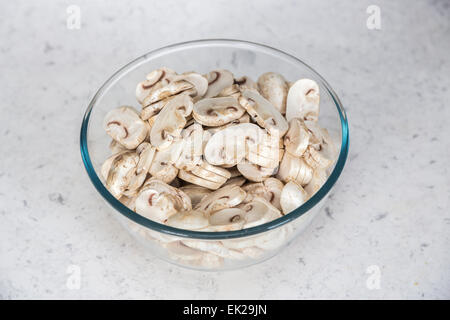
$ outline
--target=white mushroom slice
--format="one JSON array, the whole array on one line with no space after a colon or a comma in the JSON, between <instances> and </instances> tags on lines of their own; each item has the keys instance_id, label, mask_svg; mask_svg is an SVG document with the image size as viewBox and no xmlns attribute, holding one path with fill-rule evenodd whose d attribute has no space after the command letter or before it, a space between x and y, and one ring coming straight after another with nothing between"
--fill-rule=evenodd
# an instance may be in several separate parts
<instances>
[{"instance_id":1,"label":"white mushroom slice","mask_svg":"<svg viewBox=\"0 0 450 320\"><path fill-rule=\"evenodd\" d=\"M280 113L285 114L286 112L286 101L288 90L288 86L284 77L277 73L272 72L268 72L261 75L258 79L258 85L259 91L263 97L267 99Z\"/></svg>"},{"instance_id":2,"label":"white mushroom slice","mask_svg":"<svg viewBox=\"0 0 450 320\"><path fill-rule=\"evenodd\" d=\"M205 196L195 208L196 209L209 213L217 211L226 208L230 208L238 205L246 198L246 193L238 186L225 186Z\"/></svg>"},{"instance_id":3,"label":"white mushroom slice","mask_svg":"<svg viewBox=\"0 0 450 320\"><path fill-rule=\"evenodd\" d=\"M226 169L220 167L214 166L205 161L203 161L200 165L203 169L207 170L227 179L231 178L231 173Z\"/></svg>"},{"instance_id":4,"label":"white mushroom slice","mask_svg":"<svg viewBox=\"0 0 450 320\"><path fill-rule=\"evenodd\" d=\"M104 161L101 168L101 174L105 181L107 180L113 163L116 158L121 154L128 152L128 150L126 149L122 151L114 154Z\"/></svg>"},{"instance_id":5,"label":"white mushroom slice","mask_svg":"<svg viewBox=\"0 0 450 320\"><path fill-rule=\"evenodd\" d=\"M171 82L164 86L156 88L150 92L148 96L144 99L142 104L146 107L154 103L164 99L178 94L193 88L192 84L186 81L178 81L176 82Z\"/></svg>"},{"instance_id":6,"label":"white mushroom slice","mask_svg":"<svg viewBox=\"0 0 450 320\"><path fill-rule=\"evenodd\" d=\"M317 151L314 147L310 146L308 148L303 155L304 160L310 167L314 169L321 168L325 169L329 167L332 163L332 161L331 160L324 157L321 152Z\"/></svg>"},{"instance_id":7,"label":"white mushroom slice","mask_svg":"<svg viewBox=\"0 0 450 320\"><path fill-rule=\"evenodd\" d=\"M183 170L179 170L178 177L183 180L190 183L207 188L212 190L216 190L220 188L222 185L222 183L218 183L201 178L187 171Z\"/></svg>"},{"instance_id":8,"label":"white mushroom slice","mask_svg":"<svg viewBox=\"0 0 450 320\"><path fill-rule=\"evenodd\" d=\"M234 84L237 85L238 85L240 91L242 91L246 89L257 90L258 90L258 85L250 78L246 76L241 76L243 77L235 78L234 80Z\"/></svg>"},{"instance_id":9,"label":"white mushroom slice","mask_svg":"<svg viewBox=\"0 0 450 320\"><path fill-rule=\"evenodd\" d=\"M193 116L195 120L203 125L208 126L220 126L228 123L238 119L243 115L245 111L239 104L236 98L232 97L219 97L217 98L211 98L203 99L195 103L193 110Z\"/></svg>"},{"instance_id":10,"label":"white mushroom slice","mask_svg":"<svg viewBox=\"0 0 450 320\"><path fill-rule=\"evenodd\" d=\"M208 86L208 80L203 76L194 72L189 72L179 75L174 75L170 77L169 78L170 81L178 82L179 81L185 81L193 85L193 87L191 90L194 92L190 95L193 97L203 97L205 94L207 90Z\"/></svg>"},{"instance_id":11,"label":"white mushroom slice","mask_svg":"<svg viewBox=\"0 0 450 320\"><path fill-rule=\"evenodd\" d=\"M265 199L271 203L276 208L281 210L280 202L280 198L281 192L284 186L282 182L275 178L269 177L264 182L254 183L248 184L242 187L243 190L247 192L247 196L244 202L250 202L256 197L261 197Z\"/></svg>"},{"instance_id":12,"label":"white mushroom slice","mask_svg":"<svg viewBox=\"0 0 450 320\"><path fill-rule=\"evenodd\" d=\"M244 228L249 228L269 222L274 220L282 216L279 210L275 207L269 202L263 198L259 197L255 197L251 202L244 204L238 207L246 212L245 216L245 221Z\"/></svg>"},{"instance_id":13,"label":"white mushroom slice","mask_svg":"<svg viewBox=\"0 0 450 320\"><path fill-rule=\"evenodd\" d=\"M193 168L190 172L198 177L202 178L206 180L210 181L223 185L227 180L228 179L214 172L212 172L201 167L203 166L199 165L198 165ZM222 169L225 170L227 169Z\"/></svg>"},{"instance_id":14,"label":"white mushroom slice","mask_svg":"<svg viewBox=\"0 0 450 320\"><path fill-rule=\"evenodd\" d=\"M183 244L192 248L211 253L216 255L220 257L234 259L241 259L245 258L244 254L240 252L226 247L219 241L210 241L188 240L182 240Z\"/></svg>"},{"instance_id":15,"label":"white mushroom slice","mask_svg":"<svg viewBox=\"0 0 450 320\"><path fill-rule=\"evenodd\" d=\"M253 246L251 247L245 248L238 250L241 252L246 256L250 257L248 258L256 259L260 258L264 253L265 251L257 247Z\"/></svg>"},{"instance_id":16,"label":"white mushroom slice","mask_svg":"<svg viewBox=\"0 0 450 320\"><path fill-rule=\"evenodd\" d=\"M222 70L215 70L205 75L205 76L208 81L208 87L207 91L204 96L204 98L208 98L217 96L222 90L232 85L234 81L232 73L227 70L220 69Z\"/></svg>"},{"instance_id":17,"label":"white mushroom slice","mask_svg":"<svg viewBox=\"0 0 450 320\"><path fill-rule=\"evenodd\" d=\"M136 151L139 156L139 161L136 169L136 173L139 174L143 173L147 174L149 171L153 161L156 152L155 148L151 146L151 144L147 142L143 142L137 147Z\"/></svg>"},{"instance_id":18,"label":"white mushroom slice","mask_svg":"<svg viewBox=\"0 0 450 320\"><path fill-rule=\"evenodd\" d=\"M246 212L244 210L237 208L227 208L214 212L210 215L209 220L210 225L205 230L212 231L230 231L239 230L243 228L245 221L245 216Z\"/></svg>"},{"instance_id":19,"label":"white mushroom slice","mask_svg":"<svg viewBox=\"0 0 450 320\"><path fill-rule=\"evenodd\" d=\"M284 144L287 152L288 152L295 156L299 157L303 155L307 148L309 144L310 139L310 135L307 128L302 120L297 118L293 118L289 123L290 127L284 138Z\"/></svg>"},{"instance_id":20,"label":"white mushroom slice","mask_svg":"<svg viewBox=\"0 0 450 320\"><path fill-rule=\"evenodd\" d=\"M204 157L211 165L235 165L241 161L246 155L247 143L250 141L256 144L259 142L266 133L261 128L254 124L248 123L244 123L233 126L231 126L214 134L208 141L204 150Z\"/></svg>"},{"instance_id":21,"label":"white mushroom slice","mask_svg":"<svg viewBox=\"0 0 450 320\"><path fill-rule=\"evenodd\" d=\"M234 166L227 169L230 174L230 178L233 178L238 177L243 175L239 172L239 171L236 166Z\"/></svg>"},{"instance_id":22,"label":"white mushroom slice","mask_svg":"<svg viewBox=\"0 0 450 320\"><path fill-rule=\"evenodd\" d=\"M197 262L194 264L199 264L199 263L203 257L204 253L201 251L187 246L180 241L174 241L176 242L171 242L164 245L164 246L168 251L172 258L179 259L183 262L187 263L192 262Z\"/></svg>"},{"instance_id":23,"label":"white mushroom slice","mask_svg":"<svg viewBox=\"0 0 450 320\"><path fill-rule=\"evenodd\" d=\"M264 128L273 136L280 138L287 132L289 126L286 120L278 110L267 100L256 91L247 89L242 92L242 96L239 98L239 102L259 125Z\"/></svg>"},{"instance_id":24,"label":"white mushroom slice","mask_svg":"<svg viewBox=\"0 0 450 320\"><path fill-rule=\"evenodd\" d=\"M280 149L277 149L273 148L275 149L270 149L270 151L266 153L257 154L252 151L249 151L246 157L247 160L253 164L269 168L275 168L279 165L280 159Z\"/></svg>"},{"instance_id":25,"label":"white mushroom slice","mask_svg":"<svg viewBox=\"0 0 450 320\"><path fill-rule=\"evenodd\" d=\"M280 204L282 208L283 214L287 214L296 209L305 203L308 198L307 192L303 189L301 185L294 181L289 181L284 187L281 193Z\"/></svg>"},{"instance_id":26,"label":"white mushroom slice","mask_svg":"<svg viewBox=\"0 0 450 320\"><path fill-rule=\"evenodd\" d=\"M123 106L109 111L105 117L103 126L107 133L109 135L127 149L135 149L147 137L149 128L148 124L140 118L138 113L134 108L127 106Z\"/></svg>"},{"instance_id":27,"label":"white mushroom slice","mask_svg":"<svg viewBox=\"0 0 450 320\"><path fill-rule=\"evenodd\" d=\"M190 197L191 201L193 207L196 207L199 202L207 195L211 193L211 190L207 188L200 186L191 184L191 185L184 186L179 189L181 190Z\"/></svg>"},{"instance_id":28,"label":"white mushroom slice","mask_svg":"<svg viewBox=\"0 0 450 320\"><path fill-rule=\"evenodd\" d=\"M305 121L304 124L308 129L310 133L311 138L310 139L310 145L314 147L318 151L319 151L327 158L334 161L338 155L338 151L334 142L326 129L320 127L318 123L314 121Z\"/></svg>"},{"instance_id":29,"label":"white mushroom slice","mask_svg":"<svg viewBox=\"0 0 450 320\"><path fill-rule=\"evenodd\" d=\"M143 107L140 114L141 119L146 120L147 120L158 114L168 103L168 102L174 98L174 95L159 101Z\"/></svg>"},{"instance_id":30,"label":"white mushroom slice","mask_svg":"<svg viewBox=\"0 0 450 320\"><path fill-rule=\"evenodd\" d=\"M112 162L110 168L106 181L106 186L113 196L119 199L128 186L132 177L135 175L136 168L139 160L139 156L134 152L130 151L117 155Z\"/></svg>"},{"instance_id":31,"label":"white mushroom slice","mask_svg":"<svg viewBox=\"0 0 450 320\"><path fill-rule=\"evenodd\" d=\"M309 79L300 79L295 82L290 88L288 92L286 107L286 119L289 121L295 118L299 118L304 120L308 120L317 121L319 114L319 105L320 99L319 88L318 84L314 81Z\"/></svg>"},{"instance_id":32,"label":"white mushroom slice","mask_svg":"<svg viewBox=\"0 0 450 320\"><path fill-rule=\"evenodd\" d=\"M147 75L145 80L139 83L136 88L136 98L141 104L143 101L149 94L154 88L156 84L168 85L169 81L167 79L168 76L175 75L175 71L164 67L153 71Z\"/></svg>"},{"instance_id":33,"label":"white mushroom slice","mask_svg":"<svg viewBox=\"0 0 450 320\"><path fill-rule=\"evenodd\" d=\"M171 147L163 150L156 151L152 163L150 167L149 172L152 176L166 183L169 183L174 180L178 173L178 169L173 165L173 160L179 152L178 144L173 144Z\"/></svg>"},{"instance_id":34,"label":"white mushroom slice","mask_svg":"<svg viewBox=\"0 0 450 320\"><path fill-rule=\"evenodd\" d=\"M256 165L253 164L245 161L238 163L237 167L238 169L244 177L251 181L258 182L262 181L273 175L277 172L277 168L268 168Z\"/></svg>"},{"instance_id":35,"label":"white mushroom slice","mask_svg":"<svg viewBox=\"0 0 450 320\"><path fill-rule=\"evenodd\" d=\"M245 184L246 180L245 178L240 176L240 177L231 178L224 183L223 186L241 186Z\"/></svg>"},{"instance_id":36,"label":"white mushroom slice","mask_svg":"<svg viewBox=\"0 0 450 320\"><path fill-rule=\"evenodd\" d=\"M116 154L125 151L129 150L123 146L118 142L116 140L112 139L110 143L109 148L112 154Z\"/></svg>"},{"instance_id":37,"label":"white mushroom slice","mask_svg":"<svg viewBox=\"0 0 450 320\"><path fill-rule=\"evenodd\" d=\"M197 210L187 211L179 212L169 217L167 221L167 225L177 228L189 230L199 230L205 228L209 225L209 220L205 213Z\"/></svg>"},{"instance_id":38,"label":"white mushroom slice","mask_svg":"<svg viewBox=\"0 0 450 320\"><path fill-rule=\"evenodd\" d=\"M246 113L238 119L234 120L231 122L222 126L214 127L208 127L206 130L212 135L219 131L220 131L227 128L231 126L234 126L238 124L245 123L249 123L250 121L250 117L248 113Z\"/></svg>"},{"instance_id":39,"label":"white mushroom slice","mask_svg":"<svg viewBox=\"0 0 450 320\"><path fill-rule=\"evenodd\" d=\"M281 180L286 183L290 181L297 181L300 185L304 186L309 183L312 178L313 173L313 169L307 164L305 162L302 158L298 158L293 156L289 153L285 152L278 171L277 177Z\"/></svg>"},{"instance_id":40,"label":"white mushroom slice","mask_svg":"<svg viewBox=\"0 0 450 320\"><path fill-rule=\"evenodd\" d=\"M159 180L152 178L144 184L135 200L135 208L137 213L152 220L162 223L166 223L169 217L181 211L190 211L192 207L189 197L184 192L165 183Z\"/></svg>"},{"instance_id":41,"label":"white mushroom slice","mask_svg":"<svg viewBox=\"0 0 450 320\"><path fill-rule=\"evenodd\" d=\"M314 171L311 181L304 187L304 189L308 194L308 198L312 197L323 185L327 180L327 175L325 170L319 168L315 170Z\"/></svg>"},{"instance_id":42,"label":"white mushroom slice","mask_svg":"<svg viewBox=\"0 0 450 320\"><path fill-rule=\"evenodd\" d=\"M174 163L175 167L185 170L190 170L198 165L202 162L203 146L203 137L204 133L201 124L195 123L187 128L182 130L181 134L182 142L181 150L179 157L176 159L174 159Z\"/></svg>"},{"instance_id":43,"label":"white mushroom slice","mask_svg":"<svg viewBox=\"0 0 450 320\"><path fill-rule=\"evenodd\" d=\"M186 118L192 111L193 104L192 100L188 95L182 94L172 99L157 116L154 124L152 127L150 134L150 138L151 144L159 150L167 148L175 139L179 137L186 123Z\"/></svg>"}]
</instances>

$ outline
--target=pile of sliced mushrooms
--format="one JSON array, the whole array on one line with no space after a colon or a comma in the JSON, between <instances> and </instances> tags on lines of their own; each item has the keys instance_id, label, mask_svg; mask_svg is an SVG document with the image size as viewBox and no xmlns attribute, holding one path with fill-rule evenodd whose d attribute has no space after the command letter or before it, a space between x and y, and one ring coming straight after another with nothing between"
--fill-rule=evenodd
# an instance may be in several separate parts
<instances>
[{"instance_id":1,"label":"pile of sliced mushrooms","mask_svg":"<svg viewBox=\"0 0 450 320\"><path fill-rule=\"evenodd\" d=\"M319 87L315 81L308 79L289 82L280 74L272 72L261 74L256 83L246 76L237 78L228 70L215 70L203 75L193 72L179 74L168 68L163 67L148 74L145 80L137 84L136 97L141 106L140 112L130 106L121 106L108 112L104 120L104 128L112 140L110 146L112 154L103 164L101 170L106 186L113 196L140 215L163 224L183 229L212 232L237 230L256 226L276 219L290 212L303 204L322 186L328 176L328 171L336 157L336 151L328 132L318 125L319 107ZM195 247L194 242L184 241L171 246L179 246Z\"/></svg>"}]
</instances>

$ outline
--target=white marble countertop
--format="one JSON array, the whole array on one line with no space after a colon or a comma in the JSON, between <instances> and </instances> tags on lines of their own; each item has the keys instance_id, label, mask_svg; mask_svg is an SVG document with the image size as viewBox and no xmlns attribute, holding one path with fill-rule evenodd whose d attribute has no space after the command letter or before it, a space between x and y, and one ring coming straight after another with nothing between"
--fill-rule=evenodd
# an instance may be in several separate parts
<instances>
[{"instance_id":1,"label":"white marble countertop","mask_svg":"<svg viewBox=\"0 0 450 320\"><path fill-rule=\"evenodd\" d=\"M341 298L450 298L450 175L448 167L450 156L450 60L450 6L445 0L415 1L375 1L381 11L381 30L369 30L366 26L368 1L198 1L132 1L133 5L103 1L47 1L3 1L0 8L0 98L1 102L0 229L0 299L23 298L137 298L160 299L175 298L254 299ZM330 82L346 107L350 123L350 153L346 167L332 194L328 207L293 245L271 260L243 270L215 273L185 270L154 258L144 250L121 228L88 179L79 154L79 132L82 116L95 91L112 72L141 54L164 45L199 38L236 38L268 44L293 54L310 64ZM81 29L69 30L66 26L67 8L71 3L81 8ZM70 265L80 266L81 284L80 289L69 289L66 284ZM371 285L369 273L379 267L380 287Z\"/></svg>"}]
</instances>

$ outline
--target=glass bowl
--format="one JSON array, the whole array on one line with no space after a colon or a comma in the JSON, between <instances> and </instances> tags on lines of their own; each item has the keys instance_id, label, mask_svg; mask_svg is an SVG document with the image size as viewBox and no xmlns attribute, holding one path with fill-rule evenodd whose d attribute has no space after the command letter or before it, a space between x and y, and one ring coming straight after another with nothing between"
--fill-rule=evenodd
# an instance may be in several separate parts
<instances>
[{"instance_id":1,"label":"glass bowl","mask_svg":"<svg viewBox=\"0 0 450 320\"><path fill-rule=\"evenodd\" d=\"M145 245L155 255L167 261L189 268L207 270L221 270L234 269L254 264L272 257L299 235L307 227L323 206L328 193L342 172L348 152L348 124L344 108L332 88L317 72L297 58L281 51L264 45L239 40L200 40L176 44L152 51L134 60L113 74L101 87L90 102L83 119L80 138L81 155L87 172L96 189L115 213L123 225L137 240ZM105 132L102 125L104 117L108 111L121 105L130 105L140 110L140 106L135 97L135 86L151 71L164 66L180 72L193 71L203 74L215 69L228 69L237 77L245 75L256 80L260 74L270 71L281 73L289 82L302 78L310 78L317 82L321 91L319 124L328 130L340 153L332 166L328 179L316 193L305 203L295 210L271 222L247 229L225 232L210 232L192 231L174 228L148 219L132 211L111 195L102 181L100 170L103 161L110 156L109 144L111 139ZM194 244L186 247L185 243Z\"/></svg>"}]
</instances>

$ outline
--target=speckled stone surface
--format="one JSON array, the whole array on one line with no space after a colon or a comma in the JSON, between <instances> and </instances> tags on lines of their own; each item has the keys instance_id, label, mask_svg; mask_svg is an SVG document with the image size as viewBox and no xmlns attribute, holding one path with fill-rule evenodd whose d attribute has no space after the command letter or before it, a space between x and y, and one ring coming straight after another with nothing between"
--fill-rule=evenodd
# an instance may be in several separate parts
<instances>
[{"instance_id":1,"label":"speckled stone surface","mask_svg":"<svg viewBox=\"0 0 450 320\"><path fill-rule=\"evenodd\" d=\"M156 299L179 298L253 298L257 299L338 298L450 298L450 174L449 169L450 143L450 7L447 1L282 1L133 1L133 5L96 1L48 1L3 1L0 8L0 99L1 103L0 228L0 299L31 298L139 298ZM295 243L271 260L243 270L217 273L208 273L186 270L153 258L122 229L87 178L79 152L79 132L82 116L90 99L106 78L133 58L158 47L192 39L221 37L249 40L274 46L303 59L325 77L338 93L348 112L351 144L347 165L324 211ZM66 26L66 8L73 4L81 8L81 29L69 31ZM372 3L381 8L381 30L368 30L366 9ZM66 287L69 265L78 265L81 271L81 285L78 290ZM380 267L380 287L371 287L368 266Z\"/></svg>"}]
</instances>

